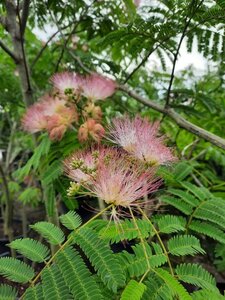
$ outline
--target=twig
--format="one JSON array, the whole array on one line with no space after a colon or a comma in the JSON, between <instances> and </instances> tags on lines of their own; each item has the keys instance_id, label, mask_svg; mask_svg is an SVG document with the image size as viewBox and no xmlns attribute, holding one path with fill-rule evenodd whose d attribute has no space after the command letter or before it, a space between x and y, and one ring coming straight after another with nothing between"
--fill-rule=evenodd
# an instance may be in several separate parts
<instances>
[{"instance_id":1,"label":"twig","mask_svg":"<svg viewBox=\"0 0 225 300\"><path fill-rule=\"evenodd\" d=\"M24 46L23 33L22 22L19 11L19 6L17 6L17 10L16 10L19 23L20 38L22 53L24 64L25 71L27 82L27 92L32 93L32 91L30 79L28 68L26 57ZM25 0L26 2L28 1L26 0ZM27 23L23 24L26 25L26 24ZM25 31L25 28L24 29Z\"/></svg>"},{"instance_id":2,"label":"twig","mask_svg":"<svg viewBox=\"0 0 225 300\"><path fill-rule=\"evenodd\" d=\"M18 63L18 59L14 53L0 40L0 47L13 59L16 64Z\"/></svg>"},{"instance_id":3,"label":"twig","mask_svg":"<svg viewBox=\"0 0 225 300\"><path fill-rule=\"evenodd\" d=\"M166 108L154 102L139 95L132 90L131 90L127 87L123 85L119 85L118 89L124 92L141 103L167 116L168 116L176 122L176 124L194 134L197 136L202 138L221 148L225 150L225 139L222 138L196 125L188 121L177 113L172 109L170 108Z\"/></svg>"},{"instance_id":4,"label":"twig","mask_svg":"<svg viewBox=\"0 0 225 300\"><path fill-rule=\"evenodd\" d=\"M169 105L170 96L173 83L174 79L176 65L178 57L183 40L185 37L186 33L191 21L194 16L194 15L203 2L204 1L201 1L192 14L189 19L190 20L186 20L188 19L188 15L186 16L185 21L185 25L181 35L180 41L179 41L177 49L175 53L173 62L172 71L171 73L169 85L167 91L165 107L168 107ZM195 1L196 0L193 0L190 5L190 7L192 6Z\"/></svg>"},{"instance_id":5,"label":"twig","mask_svg":"<svg viewBox=\"0 0 225 300\"><path fill-rule=\"evenodd\" d=\"M45 44L38 53L37 55L31 64L30 69L32 70L34 66L42 55L45 50L50 42L51 42L58 33L60 33L60 32L59 28L55 33L51 35ZM73 24L74 23L69 23L69 24L65 26L62 28L60 29L63 30L67 28Z\"/></svg>"}]
</instances>

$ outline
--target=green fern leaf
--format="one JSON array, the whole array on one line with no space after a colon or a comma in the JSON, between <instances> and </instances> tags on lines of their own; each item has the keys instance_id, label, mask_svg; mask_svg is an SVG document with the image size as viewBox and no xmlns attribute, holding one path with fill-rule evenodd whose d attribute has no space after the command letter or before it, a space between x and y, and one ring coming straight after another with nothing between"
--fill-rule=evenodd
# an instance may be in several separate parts
<instances>
[{"instance_id":1,"label":"green fern leaf","mask_svg":"<svg viewBox=\"0 0 225 300\"><path fill-rule=\"evenodd\" d=\"M108 244L101 240L97 234L93 230L89 228L81 228L76 234L74 238L75 243L79 244L79 245L89 259L92 264L104 283L106 284L108 288L115 292L116 292L118 287L124 286L125 282L125 277L122 271L122 269L115 256L109 248Z\"/></svg>"},{"instance_id":2,"label":"green fern leaf","mask_svg":"<svg viewBox=\"0 0 225 300\"><path fill-rule=\"evenodd\" d=\"M164 280L167 285L171 290L173 293L174 294L178 296L180 300L192 300L191 296L188 293L182 285L169 273L165 270L161 269L159 269L155 270L156 273L160 278Z\"/></svg>"},{"instance_id":3,"label":"green fern leaf","mask_svg":"<svg viewBox=\"0 0 225 300\"><path fill-rule=\"evenodd\" d=\"M61 222L64 226L70 230L74 230L80 226L82 222L82 221L79 215L73 211L69 211L68 213L61 216L59 218Z\"/></svg>"},{"instance_id":4,"label":"green fern leaf","mask_svg":"<svg viewBox=\"0 0 225 300\"><path fill-rule=\"evenodd\" d=\"M216 199L209 200L204 202L196 208L195 212L193 213L193 217L209 221L222 227L223 228L225 228L225 202L224 200L219 198L214 198Z\"/></svg>"},{"instance_id":5,"label":"green fern leaf","mask_svg":"<svg viewBox=\"0 0 225 300\"><path fill-rule=\"evenodd\" d=\"M171 215L164 215L157 220L157 222L159 229L160 232L169 234L170 233L181 231L184 231L185 229L185 225L186 221L185 218Z\"/></svg>"},{"instance_id":6,"label":"green fern leaf","mask_svg":"<svg viewBox=\"0 0 225 300\"><path fill-rule=\"evenodd\" d=\"M63 172L62 162L58 159L57 159L49 166L48 167L42 175L41 180L43 183L43 184L47 186L60 176Z\"/></svg>"},{"instance_id":7,"label":"green fern leaf","mask_svg":"<svg viewBox=\"0 0 225 300\"><path fill-rule=\"evenodd\" d=\"M174 178L176 181L180 181L184 179L192 172L193 168L193 166L189 164L191 163L184 161L182 161L175 166L173 174L174 174Z\"/></svg>"},{"instance_id":8,"label":"green fern leaf","mask_svg":"<svg viewBox=\"0 0 225 300\"><path fill-rule=\"evenodd\" d=\"M192 299L195 300L204 300L208 299L213 300L225 300L225 296L221 295L219 292L215 292L207 290L199 290L201 291L197 291L191 294L192 295Z\"/></svg>"},{"instance_id":9,"label":"green fern leaf","mask_svg":"<svg viewBox=\"0 0 225 300\"><path fill-rule=\"evenodd\" d=\"M49 254L49 249L44 245L38 241L29 238L26 238L22 239L18 239L10 243L9 246L14 249L15 249L24 256L31 260L35 262L42 262L46 260Z\"/></svg>"},{"instance_id":10,"label":"green fern leaf","mask_svg":"<svg viewBox=\"0 0 225 300\"><path fill-rule=\"evenodd\" d=\"M124 265L128 272L130 277L137 277L142 275L148 270L148 266L147 259L148 257L149 264L151 268L159 267L167 262L167 258L166 257L163 253L159 245L154 244L154 246L156 254L154 255L150 247L147 243L145 243L143 248L143 244L139 244L131 247L133 248L134 254L131 254L126 251L122 251L120 258L122 260L122 264ZM146 256L147 253L147 258Z\"/></svg>"},{"instance_id":11,"label":"green fern leaf","mask_svg":"<svg viewBox=\"0 0 225 300\"><path fill-rule=\"evenodd\" d=\"M54 224L43 221L41 222L37 222L36 224L32 225L29 226L36 231L41 235L50 243L54 245L57 245L62 244L65 238L63 233L61 229L55 226Z\"/></svg>"},{"instance_id":12,"label":"green fern leaf","mask_svg":"<svg viewBox=\"0 0 225 300\"><path fill-rule=\"evenodd\" d=\"M190 194L189 194L185 191L177 189L170 188L169 190L168 188L168 192L173 195L176 196L177 196L182 200L192 207L194 207L198 206L201 202L199 199Z\"/></svg>"},{"instance_id":13,"label":"green fern leaf","mask_svg":"<svg viewBox=\"0 0 225 300\"><path fill-rule=\"evenodd\" d=\"M102 238L107 241L111 243L116 243L120 241L127 240L131 240L136 238L139 237L139 234L133 221L134 220L125 219L127 220L122 221L118 224L112 224L108 226L102 228L99 233L101 237ZM153 235L151 227L149 223L145 220L140 220L140 218L137 222L138 228L139 228L143 238L146 238Z\"/></svg>"},{"instance_id":14,"label":"green fern leaf","mask_svg":"<svg viewBox=\"0 0 225 300\"><path fill-rule=\"evenodd\" d=\"M196 221L192 221L189 227L189 229L212 238L213 239L220 242L221 243L225 244L225 234L222 230L218 228L214 225L210 224L206 222Z\"/></svg>"},{"instance_id":15,"label":"green fern leaf","mask_svg":"<svg viewBox=\"0 0 225 300\"><path fill-rule=\"evenodd\" d=\"M21 180L30 173L31 168L33 168L35 171L38 167L42 156L47 154L50 148L51 142L47 135L44 135L41 142L35 150L32 156L28 161L25 166L17 170L14 174L19 180Z\"/></svg>"},{"instance_id":16,"label":"green fern leaf","mask_svg":"<svg viewBox=\"0 0 225 300\"><path fill-rule=\"evenodd\" d=\"M0 299L3 300L15 300L17 297L17 293L16 289L8 285L4 284L0 284Z\"/></svg>"},{"instance_id":17,"label":"green fern leaf","mask_svg":"<svg viewBox=\"0 0 225 300\"><path fill-rule=\"evenodd\" d=\"M23 262L20 261L20 260L8 257L5 257L0 259L0 274L12 281L20 283L26 283L31 280L34 276L34 270L29 266Z\"/></svg>"},{"instance_id":18,"label":"green fern leaf","mask_svg":"<svg viewBox=\"0 0 225 300\"><path fill-rule=\"evenodd\" d=\"M145 286L146 284L147 289L144 294L142 300L174 300L174 294L167 285L164 280L163 280L154 273L150 273L147 279L147 280L144 281Z\"/></svg>"},{"instance_id":19,"label":"green fern leaf","mask_svg":"<svg viewBox=\"0 0 225 300\"><path fill-rule=\"evenodd\" d=\"M203 187L197 187L196 185L192 184L189 182L181 182L181 185L189 191L194 195L201 201L203 201L210 198L211 196L212 198L212 194L208 191L209 190Z\"/></svg>"},{"instance_id":20,"label":"green fern leaf","mask_svg":"<svg viewBox=\"0 0 225 300\"><path fill-rule=\"evenodd\" d=\"M58 267L55 265L52 266L44 269L43 273L42 274L42 287L44 298L50 300L59 300L70 299L71 297L69 290L64 281Z\"/></svg>"},{"instance_id":21,"label":"green fern leaf","mask_svg":"<svg viewBox=\"0 0 225 300\"><path fill-rule=\"evenodd\" d=\"M182 264L177 266L175 270L176 274L178 275L178 279L187 283L192 284L201 288L213 291L218 291L216 287L216 282L212 275L207 271L197 264L192 264L188 263L190 264Z\"/></svg>"},{"instance_id":22,"label":"green fern leaf","mask_svg":"<svg viewBox=\"0 0 225 300\"><path fill-rule=\"evenodd\" d=\"M189 255L195 255L196 253L200 253L204 254L205 252L201 247L199 240L195 237L190 235L179 235L181 236L176 236L170 239L167 244L169 251L172 255L180 256Z\"/></svg>"},{"instance_id":23,"label":"green fern leaf","mask_svg":"<svg viewBox=\"0 0 225 300\"><path fill-rule=\"evenodd\" d=\"M192 206L191 206L180 199L176 199L176 198L164 195L165 196L161 196L160 199L161 201L166 203L169 204L177 209L187 215L189 215L191 214L193 210Z\"/></svg>"},{"instance_id":24,"label":"green fern leaf","mask_svg":"<svg viewBox=\"0 0 225 300\"><path fill-rule=\"evenodd\" d=\"M123 292L120 299L123 300L131 300L129 299L136 300L140 300L142 298L143 294L146 289L146 286L142 283L140 283L132 279L133 280L130 280Z\"/></svg>"},{"instance_id":25,"label":"green fern leaf","mask_svg":"<svg viewBox=\"0 0 225 300\"><path fill-rule=\"evenodd\" d=\"M23 298L25 300L44 300L43 292L41 284L37 284L37 285L33 287L29 287L26 291Z\"/></svg>"},{"instance_id":26,"label":"green fern leaf","mask_svg":"<svg viewBox=\"0 0 225 300\"><path fill-rule=\"evenodd\" d=\"M77 252L70 247L66 248L66 249L59 252L56 257L56 261L63 277L71 292L75 298L81 300L99 300L103 298L98 287L90 272L87 268L80 256Z\"/></svg>"}]
</instances>

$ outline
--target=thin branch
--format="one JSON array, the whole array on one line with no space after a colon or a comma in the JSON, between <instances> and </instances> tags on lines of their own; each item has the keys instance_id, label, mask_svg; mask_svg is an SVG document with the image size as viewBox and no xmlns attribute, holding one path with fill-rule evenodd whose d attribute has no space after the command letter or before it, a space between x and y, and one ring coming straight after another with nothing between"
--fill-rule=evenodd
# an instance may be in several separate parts
<instances>
[{"instance_id":1,"label":"thin branch","mask_svg":"<svg viewBox=\"0 0 225 300\"><path fill-rule=\"evenodd\" d=\"M26 25L29 13L30 0L24 0L23 3L22 13L21 22L21 32L22 36L24 36L25 28L26 30Z\"/></svg>"},{"instance_id":2,"label":"thin branch","mask_svg":"<svg viewBox=\"0 0 225 300\"><path fill-rule=\"evenodd\" d=\"M124 92L141 103L169 117L174 120L176 124L199 137L204 139L221 148L225 150L225 139L222 138L196 125L188 121L172 109L167 107L164 107L154 102L139 95L132 90L131 90L127 87L123 85L119 85L118 89Z\"/></svg>"},{"instance_id":3,"label":"thin branch","mask_svg":"<svg viewBox=\"0 0 225 300\"><path fill-rule=\"evenodd\" d=\"M166 101L165 106L168 107L169 103L172 86L174 78L176 65L178 57L182 43L186 35L187 30L189 26L194 15L203 2L203 0L202 0L196 8L188 20L188 15L186 16L185 21L185 25L182 32L180 40L178 44L177 50L176 51L174 55L173 65L172 67L172 71L171 73L169 85L167 90ZM191 7L194 2L196 0L193 0L190 5Z\"/></svg>"},{"instance_id":4,"label":"thin branch","mask_svg":"<svg viewBox=\"0 0 225 300\"><path fill-rule=\"evenodd\" d=\"M76 56L67 46L66 48L67 50L70 55L78 64L81 68L82 69L89 74L93 73L92 72L92 71L87 68L82 62L80 58L81 57Z\"/></svg>"},{"instance_id":5,"label":"thin branch","mask_svg":"<svg viewBox=\"0 0 225 300\"><path fill-rule=\"evenodd\" d=\"M19 23L20 38L22 53L24 64L26 76L27 84L27 91L30 92L32 91L30 77L27 63L25 51L24 46L23 34L22 29L22 21L20 15L18 7L17 9L17 15Z\"/></svg>"},{"instance_id":6,"label":"thin branch","mask_svg":"<svg viewBox=\"0 0 225 300\"><path fill-rule=\"evenodd\" d=\"M53 34L51 35L45 44L41 49L31 64L30 69L32 70L34 66L42 55L45 50L50 42L51 42L58 33L60 33L60 31L61 30L63 30L67 28L73 24L74 23L69 23L69 24L63 27L63 28L59 30L59 29Z\"/></svg>"},{"instance_id":7,"label":"thin branch","mask_svg":"<svg viewBox=\"0 0 225 300\"><path fill-rule=\"evenodd\" d=\"M16 64L18 63L18 59L14 53L0 40L0 47L13 59Z\"/></svg>"}]
</instances>

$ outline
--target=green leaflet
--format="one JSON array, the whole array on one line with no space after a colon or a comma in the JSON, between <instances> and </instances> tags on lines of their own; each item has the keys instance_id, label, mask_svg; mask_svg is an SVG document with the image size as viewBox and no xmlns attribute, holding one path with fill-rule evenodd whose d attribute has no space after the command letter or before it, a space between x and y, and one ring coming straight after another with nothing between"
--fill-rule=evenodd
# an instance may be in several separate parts
<instances>
[{"instance_id":1,"label":"green leaflet","mask_svg":"<svg viewBox=\"0 0 225 300\"><path fill-rule=\"evenodd\" d=\"M17 250L20 253L29 259L36 262L42 262L46 260L49 255L50 252L48 248L44 245L38 241L29 238L25 238L23 239L18 239L14 241L9 244L10 247Z\"/></svg>"},{"instance_id":2,"label":"green leaflet","mask_svg":"<svg viewBox=\"0 0 225 300\"><path fill-rule=\"evenodd\" d=\"M34 270L29 266L23 262L17 259L6 257L0 259L0 274L4 276L6 278L12 281L20 283L26 283L31 280L34 276Z\"/></svg>"},{"instance_id":3,"label":"green leaflet","mask_svg":"<svg viewBox=\"0 0 225 300\"><path fill-rule=\"evenodd\" d=\"M120 299L123 300L131 300L129 299L136 300L141 300L143 294L146 289L146 286L142 283L140 283L134 280L130 280L126 287L125 288L122 294Z\"/></svg>"},{"instance_id":4,"label":"green leaflet","mask_svg":"<svg viewBox=\"0 0 225 300\"><path fill-rule=\"evenodd\" d=\"M15 300L17 296L17 292L16 289L10 286L5 284L1 284L0 287L0 299L5 300Z\"/></svg>"},{"instance_id":5,"label":"green leaflet","mask_svg":"<svg viewBox=\"0 0 225 300\"><path fill-rule=\"evenodd\" d=\"M42 221L34 224L29 226L36 231L44 237L50 244L57 245L63 243L63 242L65 238L63 233L62 230L51 223L45 222L46 221Z\"/></svg>"},{"instance_id":6,"label":"green leaflet","mask_svg":"<svg viewBox=\"0 0 225 300\"><path fill-rule=\"evenodd\" d=\"M115 293L119 287L124 286L125 282L125 277L122 271L122 269L115 256L110 249L107 243L100 239L96 233L92 229L88 228L81 228L78 232L74 237L74 241L80 246L98 273L102 280L107 286L110 289Z\"/></svg>"}]
</instances>

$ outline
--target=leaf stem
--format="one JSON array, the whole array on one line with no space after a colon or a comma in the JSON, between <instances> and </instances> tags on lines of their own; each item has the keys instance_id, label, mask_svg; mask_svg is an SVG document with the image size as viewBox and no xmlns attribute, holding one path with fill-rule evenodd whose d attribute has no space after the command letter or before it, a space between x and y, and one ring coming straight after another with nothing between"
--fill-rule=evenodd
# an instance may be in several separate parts
<instances>
[{"instance_id":1,"label":"leaf stem","mask_svg":"<svg viewBox=\"0 0 225 300\"><path fill-rule=\"evenodd\" d=\"M146 258L147 266L148 267L146 271L142 277L139 282L141 283L149 272L151 268L148 255L146 249L145 242L143 238L140 230L137 223L132 211L131 207L130 206L128 207L133 220L135 226L138 232L139 236L144 252L145 258Z\"/></svg>"},{"instance_id":2,"label":"leaf stem","mask_svg":"<svg viewBox=\"0 0 225 300\"><path fill-rule=\"evenodd\" d=\"M53 261L59 252L63 250L73 239L73 235L66 240L66 242L61 245L60 246L60 247L55 253L49 260L44 267L36 276L30 283L31 286L35 286L34 285L40 277L43 272L45 269L46 268L50 266L50 265ZM84 224L78 228L75 232L79 231L80 229L85 227L86 226L94 220L100 216L105 212L110 209L113 205L109 205L109 206L102 210L89 220ZM19 298L22 300L25 294L25 293Z\"/></svg>"},{"instance_id":3,"label":"leaf stem","mask_svg":"<svg viewBox=\"0 0 225 300\"><path fill-rule=\"evenodd\" d=\"M144 217L150 224L162 248L165 255L166 256L170 271L171 275L174 276L174 273L170 259L168 255L168 253L162 240L157 230L151 221L143 210L140 207L138 208L140 212Z\"/></svg>"}]
</instances>

